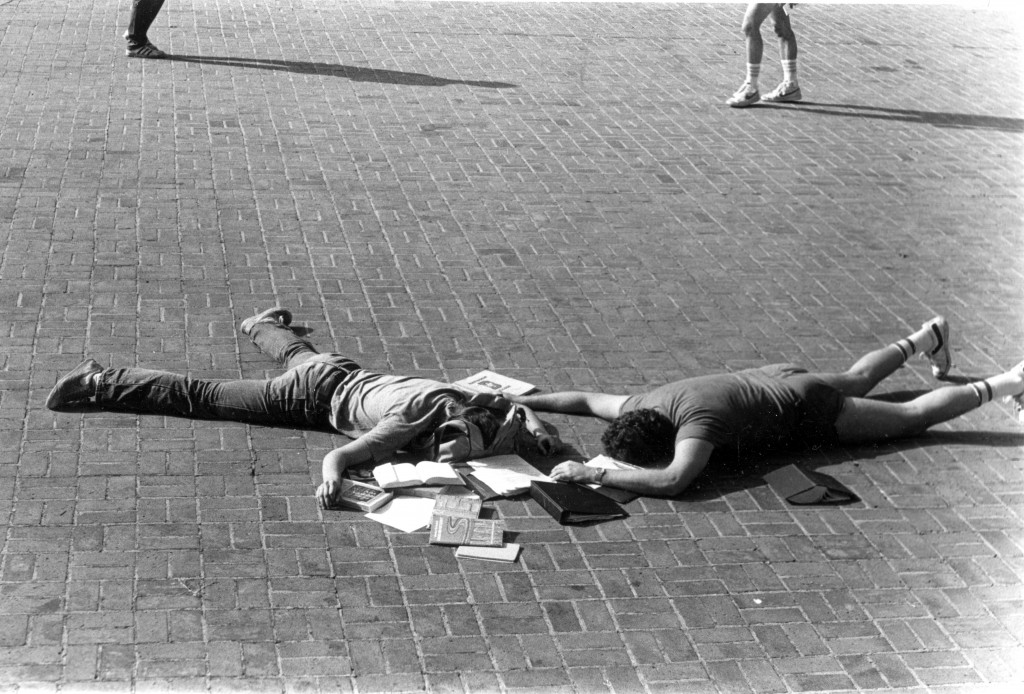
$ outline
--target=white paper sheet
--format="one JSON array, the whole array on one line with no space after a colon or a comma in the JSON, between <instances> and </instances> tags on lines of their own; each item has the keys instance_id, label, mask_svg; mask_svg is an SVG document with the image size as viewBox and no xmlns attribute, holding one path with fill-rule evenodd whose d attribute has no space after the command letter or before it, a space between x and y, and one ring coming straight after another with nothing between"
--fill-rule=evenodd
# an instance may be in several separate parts
<instances>
[{"instance_id":1,"label":"white paper sheet","mask_svg":"<svg viewBox=\"0 0 1024 694\"><path fill-rule=\"evenodd\" d=\"M377 511L365 514L365 517L405 532L413 532L429 525L435 502L433 498L407 497L395 497L391 502Z\"/></svg>"}]
</instances>

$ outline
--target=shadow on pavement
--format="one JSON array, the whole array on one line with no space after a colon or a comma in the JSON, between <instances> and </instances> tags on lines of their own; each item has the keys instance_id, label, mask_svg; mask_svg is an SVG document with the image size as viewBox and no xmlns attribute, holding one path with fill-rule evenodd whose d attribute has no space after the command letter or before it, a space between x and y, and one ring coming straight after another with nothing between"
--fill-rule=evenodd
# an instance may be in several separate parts
<instances>
[{"instance_id":1,"label":"shadow on pavement","mask_svg":"<svg viewBox=\"0 0 1024 694\"><path fill-rule=\"evenodd\" d=\"M768 107L802 111L824 115L874 119L893 122L919 123L942 128L952 128L993 130L1014 133L1024 133L1024 119L973 114L941 112L934 112L845 104L802 101L798 103L774 104L762 104Z\"/></svg>"},{"instance_id":2,"label":"shadow on pavement","mask_svg":"<svg viewBox=\"0 0 1024 694\"><path fill-rule=\"evenodd\" d=\"M462 85L498 89L515 88L519 85L504 82L473 80L460 80L437 77L426 74L316 62L307 62L222 56L174 55L170 54L164 60L234 67L248 68L345 78L355 82L370 82L399 85L441 87L453 85Z\"/></svg>"}]
</instances>

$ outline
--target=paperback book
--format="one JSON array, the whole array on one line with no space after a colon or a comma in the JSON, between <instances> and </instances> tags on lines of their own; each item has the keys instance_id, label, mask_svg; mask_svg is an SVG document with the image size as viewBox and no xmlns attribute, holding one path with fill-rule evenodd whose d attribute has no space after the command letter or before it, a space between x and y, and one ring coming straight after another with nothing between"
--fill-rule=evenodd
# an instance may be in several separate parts
<instances>
[{"instance_id":1,"label":"paperback book","mask_svg":"<svg viewBox=\"0 0 1024 694\"><path fill-rule=\"evenodd\" d=\"M535 385L490 371L485 370L466 378L455 382L455 384L470 388L478 391L516 395L525 395L537 389Z\"/></svg>"},{"instance_id":2,"label":"paperback book","mask_svg":"<svg viewBox=\"0 0 1024 694\"><path fill-rule=\"evenodd\" d=\"M374 511L392 500L393 494L378 487L358 481L342 478L341 483L341 492L338 502L340 506L368 512Z\"/></svg>"},{"instance_id":3,"label":"paperback book","mask_svg":"<svg viewBox=\"0 0 1024 694\"><path fill-rule=\"evenodd\" d=\"M470 518L440 515L435 514L432 518L429 539L430 544L445 545L464 545L494 547L500 547L504 545L504 525L503 521L474 518Z\"/></svg>"}]
</instances>

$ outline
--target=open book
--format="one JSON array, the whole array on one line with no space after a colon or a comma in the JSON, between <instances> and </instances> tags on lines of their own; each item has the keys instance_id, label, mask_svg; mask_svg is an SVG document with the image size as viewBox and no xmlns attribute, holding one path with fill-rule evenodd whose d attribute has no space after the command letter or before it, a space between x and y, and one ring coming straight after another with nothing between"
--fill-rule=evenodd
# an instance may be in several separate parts
<instances>
[{"instance_id":1,"label":"open book","mask_svg":"<svg viewBox=\"0 0 1024 694\"><path fill-rule=\"evenodd\" d=\"M379 486L384 489L392 489L423 485L464 485L463 480L449 464L429 461L424 461L416 464L406 463L393 464L387 463L374 467L373 476Z\"/></svg>"},{"instance_id":2,"label":"open book","mask_svg":"<svg viewBox=\"0 0 1024 694\"><path fill-rule=\"evenodd\" d=\"M484 392L503 393L514 395L524 395L537 389L535 385L486 370L455 382L454 384Z\"/></svg>"}]
</instances>

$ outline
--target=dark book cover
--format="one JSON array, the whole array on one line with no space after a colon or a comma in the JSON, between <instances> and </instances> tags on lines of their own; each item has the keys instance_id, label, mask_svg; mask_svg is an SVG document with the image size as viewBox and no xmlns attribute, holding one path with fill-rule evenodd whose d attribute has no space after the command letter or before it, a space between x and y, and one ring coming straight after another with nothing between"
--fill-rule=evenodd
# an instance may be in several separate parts
<instances>
[{"instance_id":1,"label":"dark book cover","mask_svg":"<svg viewBox=\"0 0 1024 694\"><path fill-rule=\"evenodd\" d=\"M830 505L850 503L859 501L858 496L836 480L822 473L802 469L794 465L788 465L764 475L764 480L785 500L795 505Z\"/></svg>"},{"instance_id":2,"label":"dark book cover","mask_svg":"<svg viewBox=\"0 0 1024 694\"><path fill-rule=\"evenodd\" d=\"M623 518L629 516L619 505L609 498L587 487L574 484L552 482L534 481L531 485L530 494L560 525Z\"/></svg>"}]
</instances>

